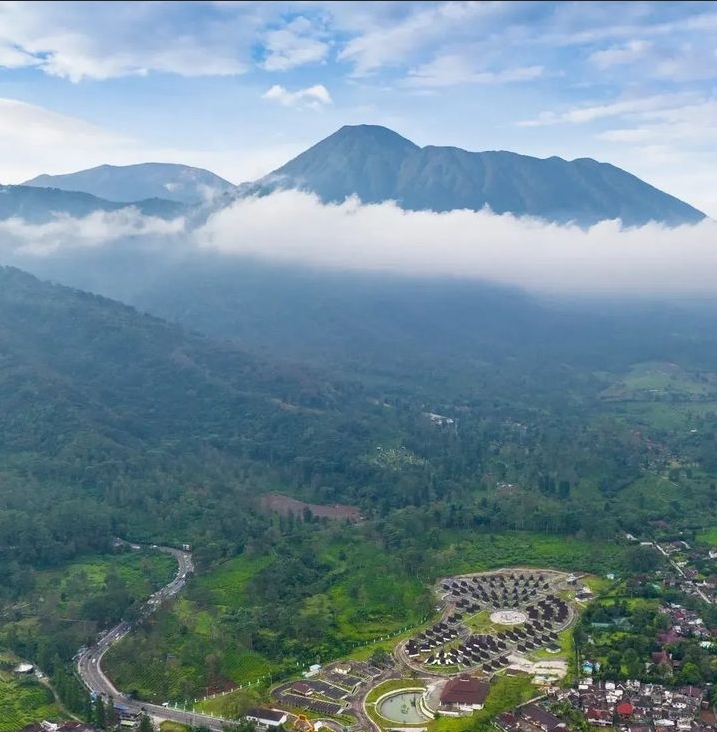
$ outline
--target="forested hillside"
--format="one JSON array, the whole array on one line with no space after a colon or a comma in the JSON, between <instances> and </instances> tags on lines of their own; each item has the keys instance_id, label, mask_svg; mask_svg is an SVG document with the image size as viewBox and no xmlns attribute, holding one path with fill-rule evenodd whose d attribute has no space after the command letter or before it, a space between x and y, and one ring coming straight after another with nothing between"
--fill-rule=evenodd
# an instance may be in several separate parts
<instances>
[{"instance_id":1,"label":"forested hillside","mask_svg":"<svg viewBox=\"0 0 717 732\"><path fill-rule=\"evenodd\" d=\"M370 517L411 505L431 515L435 524L610 534L616 527L662 511L652 500L628 515L610 502L642 476L653 451L647 438L666 440L630 400L605 396L620 377L547 359L471 363L458 380L454 370L428 372L364 385L291 364L262 361L225 342L212 341L103 298L41 282L15 269L0 270L1 407L3 499L1 546L5 558L23 562L59 562L87 549L101 549L114 534L169 540L200 535L227 545L222 551L238 551L253 531L263 531L262 520L248 505L258 493L276 489L313 502L355 504ZM683 378L704 378L704 393L669 397L690 407L696 399L710 401L714 387L707 377L691 370ZM684 516L704 505L701 491L682 501ZM698 417L674 408L673 420L688 422ZM714 413L701 409L699 418L712 421ZM599 523L591 520L597 507L605 519ZM454 388L445 390L446 378L455 380ZM693 436L690 451L700 442Z\"/></svg>"},{"instance_id":2,"label":"forested hillside","mask_svg":"<svg viewBox=\"0 0 717 732\"><path fill-rule=\"evenodd\" d=\"M441 360L434 350L414 364L391 353L360 382L323 370L251 356L232 343L208 339L101 297L42 282L16 269L0 269L0 554L3 599L12 603L33 593L33 572L95 552L107 552L114 536L150 542L191 543L204 581L191 587L185 604L146 631L147 648L183 657L193 670L186 691L198 689L218 669L236 681L262 668L282 671L281 659L343 652L379 633L415 621L427 610L426 586L443 571L524 561L568 568L605 570L621 563L613 542L621 530L641 533L666 520L674 530L714 524L717 513L717 375L709 369L712 341L665 335L688 345L670 361L625 362L642 348L591 364L587 349L568 360L566 350L484 351L485 358ZM40 626L26 626L19 612L17 625L5 625L5 643L31 656L42 642L45 656L56 651L64 661L88 631L44 614ZM303 515L279 516L264 508L259 496L271 491L318 504L357 506L366 520L356 526ZM254 661L241 672L231 668L248 662L220 650L228 633ZM139 652L116 658L116 672L134 679ZM185 635L195 622L200 617L211 636ZM203 670L196 664L213 648L219 660ZM179 696L179 681L157 676L157 681ZM221 573L236 565L238 575L222 584ZM250 615L234 614L250 596Z\"/></svg>"}]
</instances>

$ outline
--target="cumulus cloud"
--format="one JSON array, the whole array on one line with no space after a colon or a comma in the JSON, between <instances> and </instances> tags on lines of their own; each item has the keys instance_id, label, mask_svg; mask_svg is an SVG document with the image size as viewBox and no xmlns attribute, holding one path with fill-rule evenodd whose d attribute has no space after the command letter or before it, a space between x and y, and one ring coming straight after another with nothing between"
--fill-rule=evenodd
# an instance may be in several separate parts
<instances>
[{"instance_id":1,"label":"cumulus cloud","mask_svg":"<svg viewBox=\"0 0 717 732\"><path fill-rule=\"evenodd\" d=\"M183 217L169 221L158 218L142 215L136 208L128 207L116 211L108 212L99 211L82 218L74 218L67 215L58 216L51 221L40 224L29 223L19 218L13 218L0 221L0 238L3 250L22 255L46 256L61 251L65 252L76 249L99 248L118 240L133 237L175 237L184 233L185 223Z\"/></svg>"},{"instance_id":2,"label":"cumulus cloud","mask_svg":"<svg viewBox=\"0 0 717 732\"><path fill-rule=\"evenodd\" d=\"M125 250L131 240L145 255L149 250L160 268L167 259L189 252L235 257L249 256L286 264L294 263L336 270L386 272L420 277L451 276L513 285L535 292L566 294L658 296L664 298L685 295L714 296L714 274L717 270L717 222L708 219L700 224L670 229L658 224L624 230L619 221L605 221L588 229L547 223L541 220L465 210L442 213L404 211L393 203L364 205L354 198L335 205L323 205L314 195L285 190L270 196L242 200L213 214L206 223L190 231L183 219L168 221L143 216L134 208L77 219L59 217L50 223L35 225L16 219L0 222L0 254L27 258L62 256L66 261L81 250L98 249L120 243Z\"/></svg>"},{"instance_id":3,"label":"cumulus cloud","mask_svg":"<svg viewBox=\"0 0 717 732\"><path fill-rule=\"evenodd\" d=\"M306 64L320 62L326 59L330 46L324 39L325 34L318 31L310 21L301 16L287 23L285 27L268 31L265 38L265 51L267 56L261 67L268 71L286 71Z\"/></svg>"},{"instance_id":4,"label":"cumulus cloud","mask_svg":"<svg viewBox=\"0 0 717 732\"><path fill-rule=\"evenodd\" d=\"M293 106L304 105L314 107L331 104L332 100L328 91L324 85L320 84L291 92L281 85L274 85L266 92L262 96L262 98L280 103L285 106Z\"/></svg>"}]
</instances>

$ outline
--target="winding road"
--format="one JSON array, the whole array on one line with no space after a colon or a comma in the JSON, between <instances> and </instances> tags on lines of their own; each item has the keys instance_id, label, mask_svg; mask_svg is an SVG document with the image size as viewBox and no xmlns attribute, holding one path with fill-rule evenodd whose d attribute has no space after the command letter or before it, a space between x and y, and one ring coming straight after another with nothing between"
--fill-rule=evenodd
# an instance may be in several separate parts
<instances>
[{"instance_id":1,"label":"winding road","mask_svg":"<svg viewBox=\"0 0 717 732\"><path fill-rule=\"evenodd\" d=\"M112 697L115 707L122 707L129 712L137 714L144 713L158 721L173 721L192 726L204 725L211 730L220 732L224 729L223 724L233 721L199 713L147 703L130 698L117 689L102 671L101 664L103 656L109 648L120 640L132 630L132 624L125 622L121 622L109 631L94 645L82 652L77 661L77 669L80 677L90 691L105 697ZM145 607L145 616L151 614L166 600L174 596L185 586L188 574L194 571L191 553L168 547L153 547L160 551L172 554L178 562L178 569L171 582L153 594L148 600Z\"/></svg>"}]
</instances>

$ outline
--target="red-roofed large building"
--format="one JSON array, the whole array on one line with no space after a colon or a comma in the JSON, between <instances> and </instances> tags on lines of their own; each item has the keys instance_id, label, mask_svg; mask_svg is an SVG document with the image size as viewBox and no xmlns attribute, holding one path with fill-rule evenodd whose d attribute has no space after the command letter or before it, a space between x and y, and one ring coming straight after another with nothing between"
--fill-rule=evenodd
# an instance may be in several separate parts
<instances>
[{"instance_id":1,"label":"red-roofed large building","mask_svg":"<svg viewBox=\"0 0 717 732\"><path fill-rule=\"evenodd\" d=\"M448 681L441 692L440 703L443 706L464 711L482 710L489 691L489 684L465 673L457 677Z\"/></svg>"}]
</instances>

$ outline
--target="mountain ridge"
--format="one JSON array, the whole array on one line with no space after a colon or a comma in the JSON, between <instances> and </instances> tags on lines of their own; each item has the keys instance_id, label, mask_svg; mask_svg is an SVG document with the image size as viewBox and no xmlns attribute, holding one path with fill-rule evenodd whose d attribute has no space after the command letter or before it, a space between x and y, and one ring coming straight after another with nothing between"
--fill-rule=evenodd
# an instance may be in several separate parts
<instances>
[{"instance_id":1,"label":"mountain ridge","mask_svg":"<svg viewBox=\"0 0 717 732\"><path fill-rule=\"evenodd\" d=\"M38 224L46 223L63 214L78 218L82 218L99 211L111 212L129 208L136 208L144 215L170 219L185 215L185 205L172 201L156 198L138 200L128 204L107 200L89 193L78 191L67 191L55 188L49 188L20 185L0 185L0 220L12 218L21 218L29 223Z\"/></svg>"},{"instance_id":2,"label":"mountain ridge","mask_svg":"<svg viewBox=\"0 0 717 732\"><path fill-rule=\"evenodd\" d=\"M235 189L233 184L208 170L176 163L148 162L124 166L102 165L72 173L57 175L42 174L22 183L28 186L89 193L113 202L129 203L152 198L164 199L185 204L199 203Z\"/></svg>"}]
</instances>

